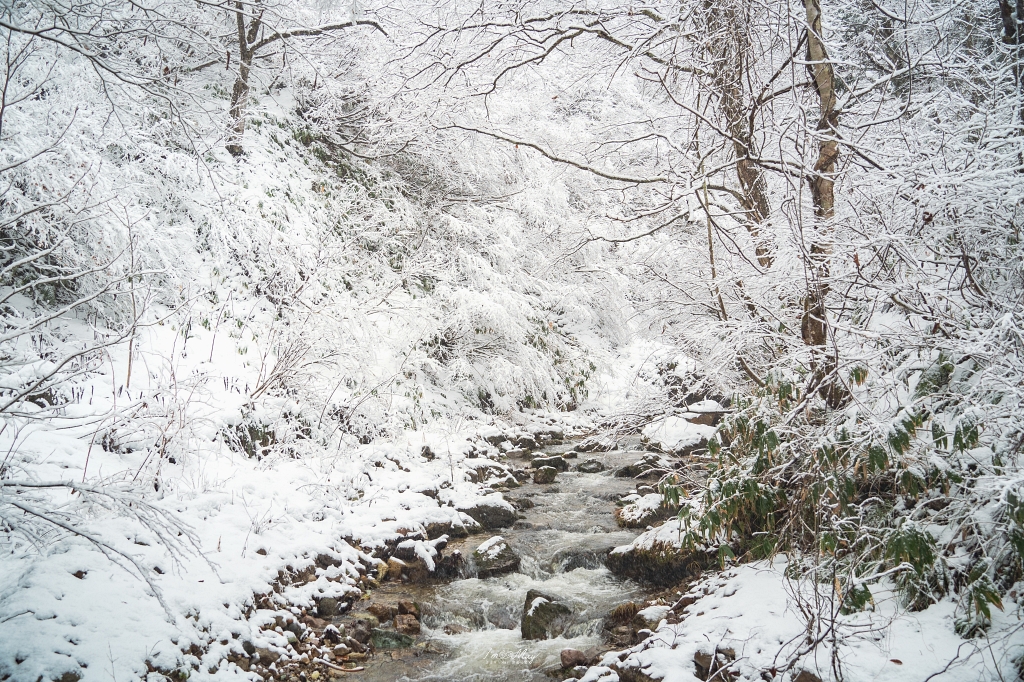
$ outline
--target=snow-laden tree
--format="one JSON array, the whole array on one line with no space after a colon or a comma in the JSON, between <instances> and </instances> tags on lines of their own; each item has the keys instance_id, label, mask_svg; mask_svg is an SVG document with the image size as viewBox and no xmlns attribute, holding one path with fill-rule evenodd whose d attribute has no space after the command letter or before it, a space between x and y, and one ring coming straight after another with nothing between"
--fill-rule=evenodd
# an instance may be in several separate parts
<instances>
[{"instance_id":1,"label":"snow-laden tree","mask_svg":"<svg viewBox=\"0 0 1024 682\"><path fill-rule=\"evenodd\" d=\"M635 290L654 334L670 334L703 371L737 393L736 411L711 446L710 479L687 547L760 555L803 549L811 575L834 582L830 603L840 610L864 608L873 585L892 579L911 608L922 608L950 593L959 602L959 631L977 635L1021 574L1022 536L1018 457L1024 438L1021 422L1020 303L1021 154L1019 12L1007 3L916 3L807 2L596 4L536 2L479 6L468 16L424 20L425 44L447 56L423 77L474 93L482 106L452 115L452 126L507 143L590 177L612 201L590 213L582 241L626 251L641 284ZM501 106L504 92L537 92L529 118ZM828 637L834 620L823 619L819 634Z\"/></svg>"}]
</instances>

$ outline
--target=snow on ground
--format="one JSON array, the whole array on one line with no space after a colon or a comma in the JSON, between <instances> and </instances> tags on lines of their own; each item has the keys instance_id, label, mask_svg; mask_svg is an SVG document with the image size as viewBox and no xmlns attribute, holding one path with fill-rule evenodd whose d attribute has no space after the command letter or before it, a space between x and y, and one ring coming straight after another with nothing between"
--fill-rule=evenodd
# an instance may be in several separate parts
<instances>
[{"instance_id":1,"label":"snow on ground","mask_svg":"<svg viewBox=\"0 0 1024 682\"><path fill-rule=\"evenodd\" d=\"M475 483L471 465L482 460L501 470L497 449L479 436L556 422L544 414L520 415L518 424L437 418L427 428L407 429L362 445L354 435L334 438L330 447L297 437L252 456L225 437L241 423L244 412L268 415L268 429L284 428L289 410L302 407L282 397L247 403L236 386L247 381L254 387L262 368L237 352L246 340L221 338L214 346L212 331L196 330L185 351L175 330L169 325L147 329L130 388L123 387L128 355L112 353L108 367L81 379L54 424L31 420L0 430L4 466L12 466L34 483L61 483L45 490L49 516L90 534L85 538L42 523L35 550L21 546L0 563L0 679L36 681L80 674L83 681L145 678L148 667L187 672L194 679L253 676L222 660L248 640L258 647L285 647L284 635L258 629L273 616L257 598L278 591L289 604L312 607L317 599L333 597L344 603L358 597L361 573L374 564L372 551L430 524L476 525L461 509L484 503L513 510L485 481ZM312 580L299 585L281 577L313 570ZM17 496L29 511L40 503Z\"/></svg>"},{"instance_id":2,"label":"snow on ground","mask_svg":"<svg viewBox=\"0 0 1024 682\"><path fill-rule=\"evenodd\" d=\"M987 638L974 642L960 638L954 630L955 603L945 600L921 612L912 613L896 607L897 601L891 593L875 595L877 611L838 616L834 641L829 631L817 647L807 646L807 623L799 605L813 613L814 596L809 583L787 580L785 559L735 566L697 582L686 594L677 596L678 624L667 623L668 607L650 607L640 612L647 620L662 618L651 637L628 650L609 653L581 679L585 682L610 682L638 678L619 672L628 668L663 682L697 682L698 664L708 665L715 656L728 670L726 679L758 680L772 679L789 682L806 670L823 679L835 679L832 657L833 643L839 643L837 661L847 682L919 682L929 678L937 682L1014 680L1011 659L1024 649L1020 606L1011 603L995 617ZM803 654L795 665L787 670L787 664L796 653ZM982 646L994 644L993 650L980 654Z\"/></svg>"}]
</instances>

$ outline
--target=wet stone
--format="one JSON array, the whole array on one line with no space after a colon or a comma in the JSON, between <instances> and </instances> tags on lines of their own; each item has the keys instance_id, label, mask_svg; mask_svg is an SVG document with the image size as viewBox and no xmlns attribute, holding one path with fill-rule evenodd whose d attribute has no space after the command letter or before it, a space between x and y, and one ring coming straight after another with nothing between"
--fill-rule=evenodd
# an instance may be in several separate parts
<instances>
[{"instance_id":1,"label":"wet stone","mask_svg":"<svg viewBox=\"0 0 1024 682\"><path fill-rule=\"evenodd\" d=\"M393 604L375 603L367 607L367 611L376 617L381 622L389 620L397 616L399 611L397 606Z\"/></svg>"},{"instance_id":2,"label":"wet stone","mask_svg":"<svg viewBox=\"0 0 1024 682\"><path fill-rule=\"evenodd\" d=\"M576 471L589 474L598 473L604 471L606 468L604 464L595 459L589 459L583 462L582 462L576 467Z\"/></svg>"},{"instance_id":3,"label":"wet stone","mask_svg":"<svg viewBox=\"0 0 1024 682\"><path fill-rule=\"evenodd\" d=\"M671 468L671 463L663 459L659 455L651 453L647 455L642 459L631 465L623 467L616 471L615 476L622 478L658 478Z\"/></svg>"},{"instance_id":4,"label":"wet stone","mask_svg":"<svg viewBox=\"0 0 1024 682\"><path fill-rule=\"evenodd\" d=\"M563 573L579 569L596 569L604 566L608 550L595 550L579 548L571 548L557 552L551 563L551 568L554 572Z\"/></svg>"},{"instance_id":5,"label":"wet stone","mask_svg":"<svg viewBox=\"0 0 1024 682\"><path fill-rule=\"evenodd\" d=\"M459 579L468 575L468 568L466 560L459 550L455 550L450 554L444 557L437 563L434 574L437 579L446 581Z\"/></svg>"},{"instance_id":6,"label":"wet stone","mask_svg":"<svg viewBox=\"0 0 1024 682\"><path fill-rule=\"evenodd\" d=\"M376 617L369 613L363 613L359 614L355 614L348 627L352 638L356 641L364 644L370 640L371 631L379 626L379 621Z\"/></svg>"},{"instance_id":7,"label":"wet stone","mask_svg":"<svg viewBox=\"0 0 1024 682\"><path fill-rule=\"evenodd\" d=\"M617 443L611 439L593 438L589 438L577 444L575 448L576 452L605 452L617 449Z\"/></svg>"},{"instance_id":8,"label":"wet stone","mask_svg":"<svg viewBox=\"0 0 1024 682\"><path fill-rule=\"evenodd\" d=\"M560 661L563 668L573 668L577 666L584 666L588 664L589 660L588 656L583 652L577 649L567 648L560 651Z\"/></svg>"},{"instance_id":9,"label":"wet stone","mask_svg":"<svg viewBox=\"0 0 1024 682\"><path fill-rule=\"evenodd\" d=\"M465 526L460 523L456 523L452 521L443 521L441 522L432 522L425 525L426 534L428 539L434 540L444 535L454 538L463 538L468 536L469 532Z\"/></svg>"},{"instance_id":10,"label":"wet stone","mask_svg":"<svg viewBox=\"0 0 1024 682\"><path fill-rule=\"evenodd\" d=\"M413 638L406 634L399 632L377 628L372 630L370 638L375 649L379 650L394 649L412 646L414 642Z\"/></svg>"},{"instance_id":11,"label":"wet stone","mask_svg":"<svg viewBox=\"0 0 1024 682\"><path fill-rule=\"evenodd\" d=\"M480 545L473 553L473 560L476 565L479 578L486 578L516 571L520 567L521 557L501 536L495 536Z\"/></svg>"},{"instance_id":12,"label":"wet stone","mask_svg":"<svg viewBox=\"0 0 1024 682\"><path fill-rule=\"evenodd\" d=\"M512 442L515 448L525 450L536 450L539 446L537 440L531 436L520 436L513 439Z\"/></svg>"},{"instance_id":13,"label":"wet stone","mask_svg":"<svg viewBox=\"0 0 1024 682\"><path fill-rule=\"evenodd\" d=\"M547 457L538 457L533 459L531 463L532 467L536 469L547 467L551 467L561 472L568 471L568 465L564 458L560 456L549 456Z\"/></svg>"},{"instance_id":14,"label":"wet stone","mask_svg":"<svg viewBox=\"0 0 1024 682\"><path fill-rule=\"evenodd\" d=\"M558 470L552 467L547 466L543 466L535 470L534 477L534 483L539 484L549 484L554 482L557 474Z\"/></svg>"},{"instance_id":15,"label":"wet stone","mask_svg":"<svg viewBox=\"0 0 1024 682\"><path fill-rule=\"evenodd\" d=\"M526 596L521 624L522 639L537 640L549 639L559 636L569 624L572 613L571 609L555 597L536 590L529 590Z\"/></svg>"},{"instance_id":16,"label":"wet stone","mask_svg":"<svg viewBox=\"0 0 1024 682\"><path fill-rule=\"evenodd\" d=\"M485 529L491 529L509 527L516 522L516 511L508 504L502 500L501 502L479 501L472 505L459 508L459 510L472 518Z\"/></svg>"},{"instance_id":17,"label":"wet stone","mask_svg":"<svg viewBox=\"0 0 1024 682\"><path fill-rule=\"evenodd\" d=\"M407 635L415 635L420 633L420 624L418 619L413 614L401 614L394 617L394 625L396 630L401 633Z\"/></svg>"},{"instance_id":18,"label":"wet stone","mask_svg":"<svg viewBox=\"0 0 1024 682\"><path fill-rule=\"evenodd\" d=\"M525 511L534 508L535 504L531 499L527 498L518 498L516 499L511 499L509 500L518 511Z\"/></svg>"}]
</instances>

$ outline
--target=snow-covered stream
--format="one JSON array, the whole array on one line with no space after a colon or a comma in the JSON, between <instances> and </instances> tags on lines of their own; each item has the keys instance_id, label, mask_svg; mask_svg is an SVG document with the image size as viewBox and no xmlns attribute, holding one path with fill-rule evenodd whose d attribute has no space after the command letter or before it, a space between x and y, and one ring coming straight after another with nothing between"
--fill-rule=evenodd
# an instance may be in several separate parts
<instances>
[{"instance_id":1,"label":"snow-covered stream","mask_svg":"<svg viewBox=\"0 0 1024 682\"><path fill-rule=\"evenodd\" d=\"M425 680L546 680L544 669L559 668L559 654L565 648L592 650L602 646L601 621L615 606L642 596L642 587L615 577L603 566L603 558L609 548L629 543L638 532L617 527L613 515L616 500L635 489L635 480L614 477L613 470L638 459L636 450L581 454L578 460L569 460L571 466L592 457L607 466L604 472L587 474L570 471L559 473L554 484L540 485L529 482L507 494L510 500L532 500L534 507L522 511L525 518L500 534L523 557L519 571L483 579L472 577L434 586L387 583L356 607L361 610L373 602L395 602L406 598L418 602L422 613L423 632L414 648L377 652L358 676L366 681ZM563 636L539 641L524 640L519 629L526 592L532 588L557 597L573 608L572 622ZM477 534L448 546L468 556L489 536ZM571 446L548 447L547 452L564 452Z\"/></svg>"}]
</instances>

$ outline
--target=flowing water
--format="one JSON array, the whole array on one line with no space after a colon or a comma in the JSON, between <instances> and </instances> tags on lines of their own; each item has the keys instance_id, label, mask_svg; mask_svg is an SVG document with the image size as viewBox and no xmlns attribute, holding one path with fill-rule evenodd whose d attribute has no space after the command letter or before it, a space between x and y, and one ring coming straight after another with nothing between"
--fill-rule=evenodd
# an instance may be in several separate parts
<instances>
[{"instance_id":1,"label":"flowing water","mask_svg":"<svg viewBox=\"0 0 1024 682\"><path fill-rule=\"evenodd\" d=\"M612 517L616 499L636 490L634 479L613 477L614 469L637 461L643 453L619 451L581 454L577 460L568 460L571 467L589 458L600 460L608 469L600 473L561 472L554 484L538 485L531 482L505 494L511 500L529 499L535 505L520 514L524 517L513 527L499 532L523 557L519 572L483 579L471 577L440 585L426 586L387 583L371 595L370 602L394 602L407 598L420 604L422 631L414 647L376 653L357 676L367 682L421 681L426 682L526 681L551 679L544 672L559 668L559 654L565 647L594 652L602 646L601 629L603 617L622 602L641 599L646 593L636 584L616 578L602 564L609 548L629 543L638 532L619 528ZM533 588L557 597L573 609L572 623L561 637L540 641L523 640L519 629L526 592ZM490 534L479 534L451 544L445 553L458 549L468 557ZM546 452L557 453L570 449L566 446L546 448ZM516 466L528 466L528 461L513 461ZM363 611L369 602L362 602L356 608Z\"/></svg>"}]
</instances>

